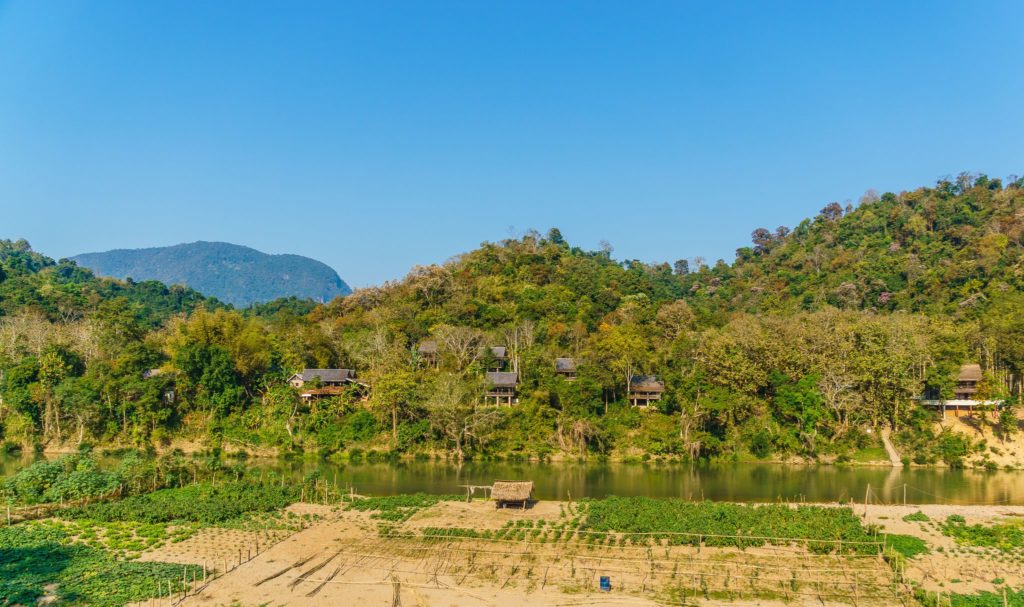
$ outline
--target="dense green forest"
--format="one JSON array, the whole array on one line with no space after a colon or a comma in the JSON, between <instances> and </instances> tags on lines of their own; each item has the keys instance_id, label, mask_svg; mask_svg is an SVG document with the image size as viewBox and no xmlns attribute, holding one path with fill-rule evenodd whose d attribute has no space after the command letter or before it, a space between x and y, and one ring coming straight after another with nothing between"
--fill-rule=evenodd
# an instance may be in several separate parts
<instances>
[{"instance_id":1,"label":"dense green forest","mask_svg":"<svg viewBox=\"0 0 1024 607\"><path fill-rule=\"evenodd\" d=\"M733 263L696 260L659 264L612 260L610 250L586 251L566 243L557 229L487 244L441 265L414 268L404 280L355 292L322 305L290 298L239 310L186 289L102 279L68 261L53 262L22 242L0 241L0 437L7 448L95 446L169 446L180 440L204 446L356 458L368 453L459 457L770 458L847 459L877 446L874 430L889 426L916 461L958 463L971 447L963 438L935 431L932 414L914 405L912 398L926 392L950 398L960 364L980 361L986 372L980 396L1017 401L1024 364L1024 182L966 175L902 194L866 195L855 208L831 204L793 229L756 229ZM371 389L365 402L353 394L304 404L284 379L303 367L355 369ZM493 363L485 346L506 346L510 368L520 376L519 403L511 407L482 407L483 371ZM667 386L654 412L632 409L625 400L628 377L655 373ZM574 382L556 375L554 358L575 357L580 375ZM425 365L416 349L425 339L438 342L439 362ZM1001 432L1015 432L1016 424L1002 423Z\"/></svg>"}]
</instances>

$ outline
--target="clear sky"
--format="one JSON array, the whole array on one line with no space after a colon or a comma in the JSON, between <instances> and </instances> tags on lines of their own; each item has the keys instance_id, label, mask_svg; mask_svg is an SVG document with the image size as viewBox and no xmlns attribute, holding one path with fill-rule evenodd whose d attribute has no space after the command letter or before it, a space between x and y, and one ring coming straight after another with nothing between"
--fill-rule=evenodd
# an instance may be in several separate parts
<instances>
[{"instance_id":1,"label":"clear sky","mask_svg":"<svg viewBox=\"0 0 1024 607\"><path fill-rule=\"evenodd\" d=\"M1024 2L958 2L625 2L264 2L0 0L0 238L27 238L37 250L55 257L108 249L218 240L314 257L331 265L355 287L402 277L412 265L435 263L487 241L557 225L571 242L591 249L607 239L620 259L731 258L756 226L794 225L831 201L855 200L867 189L902 191L968 170L1000 177L1024 172Z\"/></svg>"}]
</instances>

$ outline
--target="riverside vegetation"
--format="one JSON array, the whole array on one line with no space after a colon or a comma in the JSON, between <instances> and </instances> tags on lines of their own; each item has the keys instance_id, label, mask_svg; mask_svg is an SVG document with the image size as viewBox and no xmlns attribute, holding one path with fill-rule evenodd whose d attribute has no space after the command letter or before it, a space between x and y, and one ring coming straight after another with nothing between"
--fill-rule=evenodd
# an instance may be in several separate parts
<instances>
[{"instance_id":1,"label":"riverside vegetation","mask_svg":"<svg viewBox=\"0 0 1024 607\"><path fill-rule=\"evenodd\" d=\"M14 513L14 522L0 529L0 606L29 605L43 598L56 604L118 606L163 594L168 583L175 594L185 589L182 580L202 579L207 553L174 563L156 561L170 546L206 537L204 550L213 553L217 530L247 529L259 535L273 529L289 534L307 527L320 551L331 542L316 535L319 516L331 517L327 529L365 527L370 535L345 541L361 560L411 555L450 567L461 585L478 568L474 583L507 585L514 575L533 588L543 579L571 592L583 592L591 567L614 571L616 579L633 593L685 601L697 596L722 600L749 596L788 601L793 596L831 597L841 603L914 597L921 605L934 605L936 593L912 578L901 582L905 571L923 558L971 559L973 569L994 568L1008 576L1024 547L1019 522L1000 520L968 523L962 515L950 515L942 522L911 508L901 520L953 539L961 549L945 551L924 534L894 534L862 519L853 507L775 504L753 505L635 497L542 504L497 526L491 503L467 503L464 495L404 495L362 498L331 490L313 473L297 485L252 468L224 466L216 458L194 459L169 454L159 458L125 457L113 468L105 469L88 453L34 463L2 482L2 492ZM1020 589L993 574L983 580L997 591L943 593L943 605L982 606L1021 599ZM302 498L319 504L318 515L298 514L287 509ZM280 556L263 565L267 581L280 575ZM840 574L848 588L820 575L824 569ZM33 512L40 518L21 520L24 514Z\"/></svg>"},{"instance_id":2,"label":"riverside vegetation","mask_svg":"<svg viewBox=\"0 0 1024 607\"><path fill-rule=\"evenodd\" d=\"M186 540L206 528L245 528L259 531L296 528L298 522L281 511L313 485L296 486L277 482L277 478L248 475L242 470L225 468L210 460L203 462L174 457L155 459L128 456L113 470L103 470L91 455L68 455L53 461L36 462L3 481L0 490L13 516L0 530L0 606L30 605L41 599L63 605L119 606L171 592L177 594L185 587L183 580L202 579L204 563L180 564L137 560L143 553ZM48 505L43 518L22 520L24 514L40 513L25 506Z\"/></svg>"},{"instance_id":3,"label":"riverside vegetation","mask_svg":"<svg viewBox=\"0 0 1024 607\"><path fill-rule=\"evenodd\" d=\"M145 448L179 445L357 458L369 453L419 456L714 460L785 459L856 461L879 458L878 429L889 426L903 455L915 463L983 464L994 447L936 427L934 414L913 404L920 394L951 398L958 365L977 360L985 369L979 397L1008 399L1003 410L976 413L973 421L1007 442L1019 431L1015 409L1024 363L1024 180L963 175L903 194L867 194L855 208L832 203L794 228L757 229L732 264L698 259L659 264L612 260L610 244L592 252L568 245L556 229L482 246L441 265L414 268L404 280L358 291L323 305L289 298L238 310L186 288L98 278L71 262L46 258L23 241L0 241L0 440L6 449L73 449L86 445ZM345 396L304 404L283 380L301 367L354 368L371 388L368 402ZM490 345L505 345L520 382L516 407L479 408ZM636 411L624 399L629 376L647 373L662 377L668 389L654 412ZM580 375L574 382L556 376L552 363L558 355L575 357ZM428 338L440 344L437 368L419 359L417 345Z\"/></svg>"}]
</instances>

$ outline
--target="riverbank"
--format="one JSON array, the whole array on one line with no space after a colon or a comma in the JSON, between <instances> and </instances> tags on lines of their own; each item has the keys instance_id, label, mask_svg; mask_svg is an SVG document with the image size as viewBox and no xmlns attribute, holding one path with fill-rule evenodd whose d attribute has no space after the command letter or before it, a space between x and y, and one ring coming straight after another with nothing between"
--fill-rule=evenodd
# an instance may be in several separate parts
<instances>
[{"instance_id":1,"label":"riverbank","mask_svg":"<svg viewBox=\"0 0 1024 607\"><path fill-rule=\"evenodd\" d=\"M707 545L675 545L660 540L653 552L646 542L551 540L545 529L554 529L580 512L573 503L543 501L526 510L496 510L490 501L445 501L420 509L382 535L379 513L308 504L317 521L186 599L182 604L199 606L276 604L303 607L342 601L355 606L403 603L417 606L480 605L659 605L670 604L757 606L808 605L895 605L937 595L1013 592L1024 584L1021 561L989 558L990 554L959 548L956 541L924 523L962 516L968 525L988 526L1024 516L1024 507L960 506L869 506L866 515L858 508L853 512L867 525L877 525L886 532L918 540L920 545L895 561L858 553L816 555L796 542L744 548ZM611 591L600 591L600 577L609 576ZM429 538L440 530L450 531L443 541ZM520 530L520 536L503 532L508 529ZM463 535L451 533L462 529L474 531Z\"/></svg>"},{"instance_id":2,"label":"riverbank","mask_svg":"<svg viewBox=\"0 0 1024 607\"><path fill-rule=\"evenodd\" d=\"M184 605L314 605L343 601L353 605L393 604L396 600L418 605L566 605L571 604L906 605L952 592L969 597L1003 592L1024 602L1024 505L897 505L876 503L870 490L862 504L769 501L755 504L724 500L611 497L604 499L534 499L527 508L499 508L489 499L468 499L457 485L442 485L455 495L403 494L365 498L314 475L297 484L252 468L225 476L202 476L196 484L172 475L160 490L152 490L144 467L138 483L67 507L54 507L35 518L0 528L0 596L18 596L20 605L82 591L92 604L114 607L170 592ZM131 471L105 472L80 459L70 468L43 463L15 484L14 503L54 502L50 486L41 480L57 473L55 485L123 486ZM600 589L606 576L611 590Z\"/></svg>"}]
</instances>

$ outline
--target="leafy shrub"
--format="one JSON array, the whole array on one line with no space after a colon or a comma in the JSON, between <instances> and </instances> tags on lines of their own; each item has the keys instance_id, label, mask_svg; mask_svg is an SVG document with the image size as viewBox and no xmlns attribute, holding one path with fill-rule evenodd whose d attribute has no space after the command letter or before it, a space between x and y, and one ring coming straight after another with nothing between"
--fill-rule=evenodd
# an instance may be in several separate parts
<instances>
[{"instance_id":1,"label":"leafy shrub","mask_svg":"<svg viewBox=\"0 0 1024 607\"><path fill-rule=\"evenodd\" d=\"M112 493L119 487L123 480L119 472L101 471L93 457L75 454L63 456L54 460L35 462L4 481L3 492L12 502L30 504L98 497Z\"/></svg>"},{"instance_id":2,"label":"leafy shrub","mask_svg":"<svg viewBox=\"0 0 1024 607\"><path fill-rule=\"evenodd\" d=\"M218 524L250 512L266 512L285 507L299 498L294 488L254 483L228 483L219 485L199 484L180 488L159 490L152 493L130 497L116 502L95 504L85 507L65 509L58 514L65 518L85 518L103 521L135 521L153 523L177 521Z\"/></svg>"},{"instance_id":3,"label":"leafy shrub","mask_svg":"<svg viewBox=\"0 0 1024 607\"><path fill-rule=\"evenodd\" d=\"M923 554L930 553L926 543L919 538L907 535L903 535L885 534L886 545L905 557L910 558Z\"/></svg>"},{"instance_id":4,"label":"leafy shrub","mask_svg":"<svg viewBox=\"0 0 1024 607\"><path fill-rule=\"evenodd\" d=\"M902 520L908 522L925 522L930 521L930 518L920 510L916 512L905 516L904 516Z\"/></svg>"}]
</instances>

